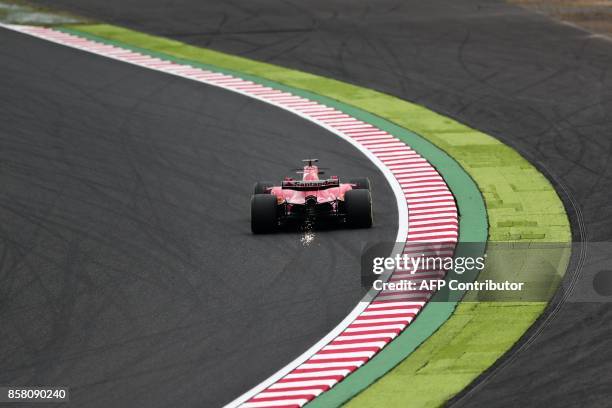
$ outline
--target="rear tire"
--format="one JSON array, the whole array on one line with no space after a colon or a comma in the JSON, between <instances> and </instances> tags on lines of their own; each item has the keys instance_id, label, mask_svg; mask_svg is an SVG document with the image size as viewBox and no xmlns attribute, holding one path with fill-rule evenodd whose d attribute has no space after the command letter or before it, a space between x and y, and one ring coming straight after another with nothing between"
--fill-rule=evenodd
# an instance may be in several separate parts
<instances>
[{"instance_id":1,"label":"rear tire","mask_svg":"<svg viewBox=\"0 0 612 408\"><path fill-rule=\"evenodd\" d=\"M277 201L276 196L268 194L254 194L251 199L251 229L254 234L258 234L274 232L278 226L277 209Z\"/></svg>"},{"instance_id":2,"label":"rear tire","mask_svg":"<svg viewBox=\"0 0 612 408\"><path fill-rule=\"evenodd\" d=\"M271 182L263 181L261 182L256 182L254 185L253 190L253 194L270 194L270 191L266 189L274 186L275 185Z\"/></svg>"},{"instance_id":3,"label":"rear tire","mask_svg":"<svg viewBox=\"0 0 612 408\"><path fill-rule=\"evenodd\" d=\"M370 228L373 223L373 218L371 196L370 191L363 189L356 190L350 190L345 193L345 207L348 225L355 228Z\"/></svg>"},{"instance_id":4,"label":"rear tire","mask_svg":"<svg viewBox=\"0 0 612 408\"><path fill-rule=\"evenodd\" d=\"M370 190L370 182L368 178L354 178L349 181L350 185L351 184L357 185L352 189L361 189Z\"/></svg>"}]
</instances>

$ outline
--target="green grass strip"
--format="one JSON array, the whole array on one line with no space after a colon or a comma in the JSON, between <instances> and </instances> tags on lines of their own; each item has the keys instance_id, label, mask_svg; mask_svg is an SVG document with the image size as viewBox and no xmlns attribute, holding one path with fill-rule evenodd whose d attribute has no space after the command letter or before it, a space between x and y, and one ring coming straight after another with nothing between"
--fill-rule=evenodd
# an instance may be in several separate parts
<instances>
[{"instance_id":1,"label":"green grass strip","mask_svg":"<svg viewBox=\"0 0 612 408\"><path fill-rule=\"evenodd\" d=\"M256 82L274 81L270 85L278 88L291 87L290 91L324 103L338 106L363 120L379 125L405 140L438 168L456 196L461 213L461 241L485 241L486 223L481 202L485 199L489 240L527 242L535 241L556 242L570 242L570 226L562 204L549 181L515 151L494 138L420 106L382 93L323 77L184 44L180 42L136 32L111 25L96 24L66 27L67 31L113 42L150 54L216 68ZM350 407L396 406L438 406L464 388L514 344L545 308L546 303L477 303L463 302L456 308L450 303L430 303L410 328L361 369L311 403L309 407L340 406L378 378L375 383L348 403ZM440 326L436 323L451 316L433 335L428 336ZM473 189L472 178L479 190ZM381 376L394 366L389 374Z\"/></svg>"}]
</instances>

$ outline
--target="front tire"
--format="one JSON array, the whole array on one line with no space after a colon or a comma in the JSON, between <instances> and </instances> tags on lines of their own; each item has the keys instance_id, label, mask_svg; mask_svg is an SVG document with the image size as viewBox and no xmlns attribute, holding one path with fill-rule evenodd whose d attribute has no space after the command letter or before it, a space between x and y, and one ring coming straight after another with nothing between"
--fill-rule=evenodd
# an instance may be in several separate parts
<instances>
[{"instance_id":1,"label":"front tire","mask_svg":"<svg viewBox=\"0 0 612 408\"><path fill-rule=\"evenodd\" d=\"M268 194L254 194L251 199L251 229L254 234L270 233L275 231L278 225L277 208L277 201L276 196Z\"/></svg>"},{"instance_id":2,"label":"front tire","mask_svg":"<svg viewBox=\"0 0 612 408\"><path fill-rule=\"evenodd\" d=\"M350 190L345 193L345 207L348 225L355 228L370 228L373 223L373 217L371 195L369 190L361 189L356 190Z\"/></svg>"}]
</instances>

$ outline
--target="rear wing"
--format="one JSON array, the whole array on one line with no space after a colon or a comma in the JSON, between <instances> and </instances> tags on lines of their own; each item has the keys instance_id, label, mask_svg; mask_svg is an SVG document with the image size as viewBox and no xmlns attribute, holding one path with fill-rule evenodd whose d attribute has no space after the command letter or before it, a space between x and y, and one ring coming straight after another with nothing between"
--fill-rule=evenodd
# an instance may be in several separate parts
<instances>
[{"instance_id":1,"label":"rear wing","mask_svg":"<svg viewBox=\"0 0 612 408\"><path fill-rule=\"evenodd\" d=\"M282 189L288 189L302 191L322 190L330 188L339 187L340 183L338 179L329 179L325 180L311 180L313 181L297 180L283 181L281 185Z\"/></svg>"}]
</instances>

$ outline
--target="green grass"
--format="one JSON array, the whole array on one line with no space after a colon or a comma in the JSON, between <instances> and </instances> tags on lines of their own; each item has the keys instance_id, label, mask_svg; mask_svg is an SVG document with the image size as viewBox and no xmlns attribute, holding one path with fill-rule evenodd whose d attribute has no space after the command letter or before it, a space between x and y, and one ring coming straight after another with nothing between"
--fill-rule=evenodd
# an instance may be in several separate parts
<instances>
[{"instance_id":1,"label":"green grass","mask_svg":"<svg viewBox=\"0 0 612 408\"><path fill-rule=\"evenodd\" d=\"M515 151L492 137L418 105L378 92L331 79L188 45L175 41L140 33L109 25L98 24L73 26L77 30L115 41L181 58L249 74L321 95L362 109L416 133L446 152L460 164L476 183L484 198L489 225L489 240L527 242L533 241L554 242L570 242L570 227L562 203L548 180ZM545 308L546 301L526 303L461 303L442 327L386 375L346 404L354 408L378 406L411 406L439 406L466 386L507 351L521 336ZM359 389L350 383L353 375L308 406L335 406L354 395ZM560 264L560 273L565 272L565 264Z\"/></svg>"}]
</instances>

